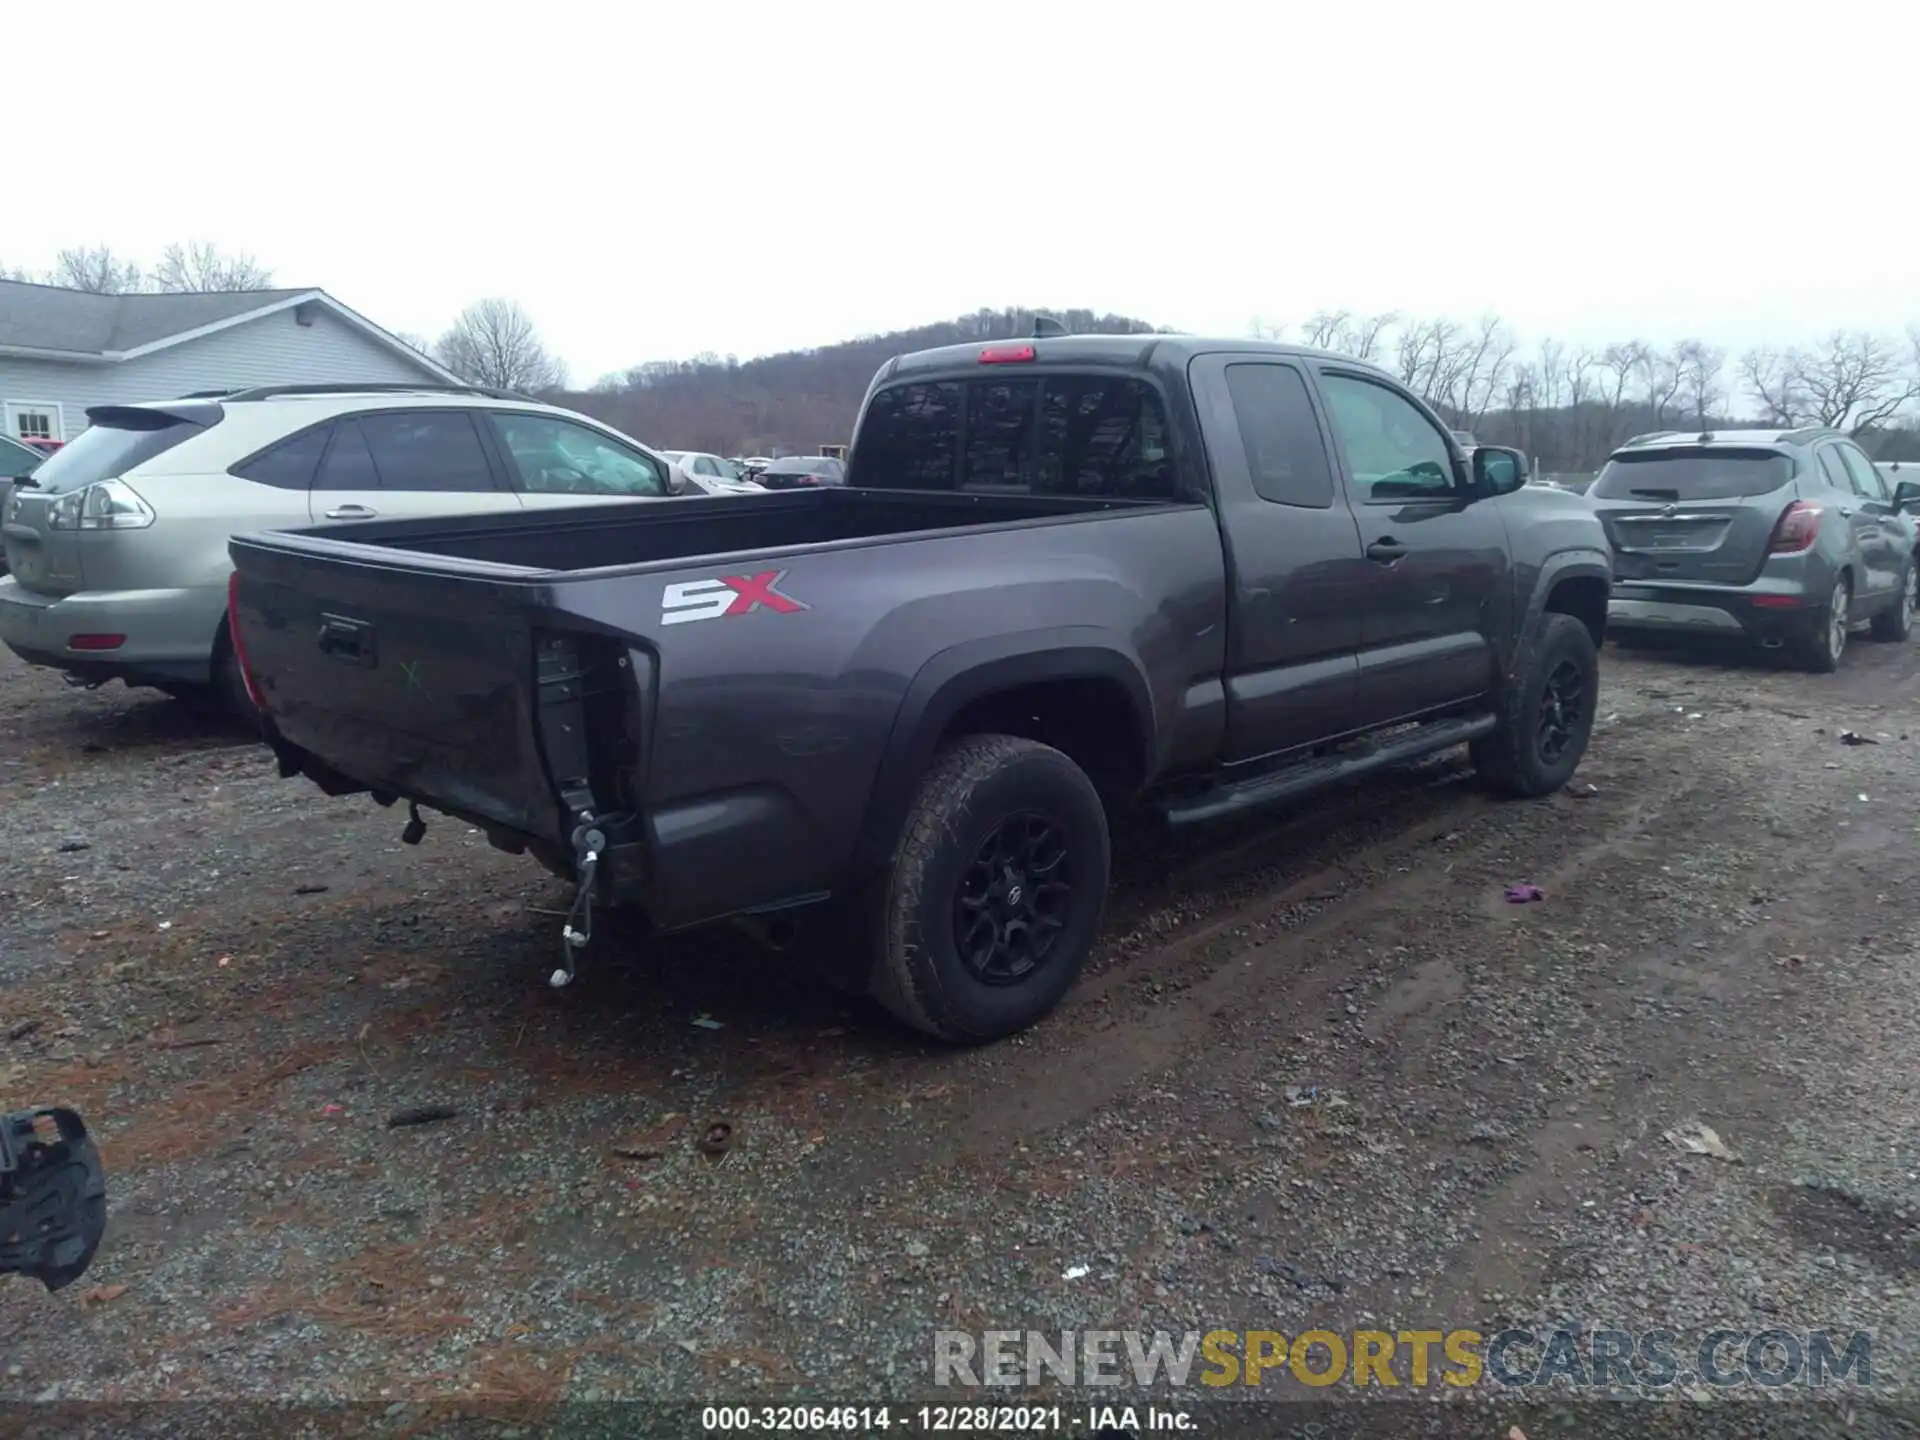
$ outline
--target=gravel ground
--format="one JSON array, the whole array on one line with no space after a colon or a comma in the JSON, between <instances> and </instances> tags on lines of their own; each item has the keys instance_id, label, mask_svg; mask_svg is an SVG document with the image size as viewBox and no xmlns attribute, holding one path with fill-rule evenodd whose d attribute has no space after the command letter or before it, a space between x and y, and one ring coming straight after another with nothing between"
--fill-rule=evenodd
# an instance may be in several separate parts
<instances>
[{"instance_id":1,"label":"gravel ground","mask_svg":"<svg viewBox=\"0 0 1920 1440\"><path fill-rule=\"evenodd\" d=\"M1910 1398L1920 1327L1920 1001L1919 650L1858 643L1835 677L1722 658L1607 653L1603 722L1573 791L1534 803L1490 801L1454 758L1174 844L1126 834L1104 944L1061 1012L1029 1036L973 1053L934 1049L806 979L801 964L726 932L602 956L568 992L547 989L566 889L449 820L405 848L397 814L277 778L262 750L145 691L79 692L9 659L0 684L0 1092L12 1103L70 1100L95 1123L110 1174L111 1230L92 1274L59 1296L19 1282L0 1292L0 1399L371 1401L381 1429L436 1399L929 1399L932 1330L1544 1326L1872 1330L1874 1383L1843 1404L1618 1406L1534 1417L1532 1433L1742 1433L1915 1434L1877 1401ZM1476 1406L1236 1412L1210 1393L1206 1434L1507 1434ZM1687 1153L1666 1135L1708 1124L1732 1156ZM394 1113L423 1106L450 1116L394 1128ZM1505 903L1517 881L1541 886L1542 903Z\"/></svg>"}]
</instances>

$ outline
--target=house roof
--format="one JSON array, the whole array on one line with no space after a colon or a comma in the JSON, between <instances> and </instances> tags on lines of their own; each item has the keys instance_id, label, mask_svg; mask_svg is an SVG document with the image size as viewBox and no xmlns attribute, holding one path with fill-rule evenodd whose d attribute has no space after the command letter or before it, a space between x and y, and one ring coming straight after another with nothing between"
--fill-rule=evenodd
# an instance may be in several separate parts
<instances>
[{"instance_id":1,"label":"house roof","mask_svg":"<svg viewBox=\"0 0 1920 1440\"><path fill-rule=\"evenodd\" d=\"M413 359L428 373L450 381L456 377L391 334L317 288L211 292L102 294L25 282L0 280L0 354L97 363L132 359L275 312L311 302L325 309L383 346Z\"/></svg>"}]
</instances>

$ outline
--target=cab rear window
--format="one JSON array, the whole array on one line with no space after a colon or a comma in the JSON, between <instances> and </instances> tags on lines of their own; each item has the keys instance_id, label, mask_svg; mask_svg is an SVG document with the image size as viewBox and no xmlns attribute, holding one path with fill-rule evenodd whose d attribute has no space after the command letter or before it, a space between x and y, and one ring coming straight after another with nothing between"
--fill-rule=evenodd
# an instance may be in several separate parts
<instances>
[{"instance_id":1,"label":"cab rear window","mask_svg":"<svg viewBox=\"0 0 1920 1440\"><path fill-rule=\"evenodd\" d=\"M1614 455L1587 491L1591 498L1646 501L1726 500L1765 495L1786 485L1794 473L1791 457L1775 451L1695 448L1691 449L1664 449L1643 454Z\"/></svg>"},{"instance_id":2,"label":"cab rear window","mask_svg":"<svg viewBox=\"0 0 1920 1440\"><path fill-rule=\"evenodd\" d=\"M80 489L106 479L119 478L205 430L205 425L160 411L129 407L112 407L89 411L89 427L46 459L32 474L37 493L60 494Z\"/></svg>"},{"instance_id":3,"label":"cab rear window","mask_svg":"<svg viewBox=\"0 0 1920 1440\"><path fill-rule=\"evenodd\" d=\"M870 401L848 464L851 485L886 488L1006 492L1157 501L1177 498L1166 416L1158 391L1139 379L1114 375L1052 374L901 383L876 393Z\"/></svg>"}]
</instances>

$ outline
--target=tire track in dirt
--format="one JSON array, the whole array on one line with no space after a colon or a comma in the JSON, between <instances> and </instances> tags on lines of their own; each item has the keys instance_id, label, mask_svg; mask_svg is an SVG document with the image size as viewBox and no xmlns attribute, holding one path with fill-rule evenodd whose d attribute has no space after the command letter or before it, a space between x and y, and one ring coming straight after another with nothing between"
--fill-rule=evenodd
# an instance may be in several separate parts
<instances>
[{"instance_id":1,"label":"tire track in dirt","mask_svg":"<svg viewBox=\"0 0 1920 1440\"><path fill-rule=\"evenodd\" d=\"M1191 898L1200 919L1150 947L1126 952L1080 986L1031 1043L1008 1048L1013 1056L970 1078L960 1098L921 1109L920 1135L876 1137L858 1125L837 1140L856 1169L937 1168L1006 1149L1024 1136L1071 1126L1151 1083L1202 1063L1209 1087L1230 1088L1271 1065L1270 1055L1245 1043L1244 1034L1288 1034L1331 1006L1341 985L1378 960L1356 958L1356 938L1403 915L1416 932L1421 910L1462 891L1460 872L1490 869L1522 828L1534 853L1559 855L1554 883L1568 883L1624 846L1640 844L1664 816L1690 800L1704 780L1634 796L1626 811L1562 797L1544 802L1501 802L1448 777L1401 796L1402 815L1389 805L1358 823L1400 820L1393 835L1355 854L1346 817L1315 827L1315 843L1275 865L1260 858ZM1635 726L1613 733L1614 763L1631 769L1639 750L1659 747L1662 732ZM1289 966L1282 984L1266 973L1250 984L1246 966L1270 967ZM1255 858L1258 841L1247 841L1235 853ZM1244 894L1237 905L1221 900L1222 892ZM1435 848L1442 839L1454 843L1441 859Z\"/></svg>"},{"instance_id":2,"label":"tire track in dirt","mask_svg":"<svg viewBox=\"0 0 1920 1440\"><path fill-rule=\"evenodd\" d=\"M1639 806L1638 838L1590 848L1553 873L1568 924L1604 930L1607 916L1636 891L1635 877L1606 873L1616 863L1659 866L1674 836L1741 837L1742 869L1767 917L1725 936L1726 919L1678 908L1668 946L1661 954L1618 955L1623 974L1570 976L1582 997L1580 1011L1618 1055L1638 1061L1631 1100L1619 1101L1606 1090L1541 1117L1524 1141L1528 1161L1483 1190L1474 1205L1476 1241L1443 1257L1442 1277L1430 1293L1439 1313L1472 1314L1483 1296L1546 1295L1568 1261L1569 1247L1554 1245L1593 1196L1656 1196L1673 1162L1659 1131L1691 1113L1751 1132L1772 1133L1794 1110L1801 1088L1754 1056L1746 1039L1777 1021L1782 986L1796 1024L1817 1023L1822 1008L1845 1002L1832 990L1781 971L1778 955L1832 949L1834 914L1870 912L1875 893L1920 884L1920 859L1909 842L1896 860L1897 874L1860 873L1860 858L1891 837L1887 827L1840 819L1842 808L1795 796L1803 822L1821 819L1856 832L1808 860L1799 835L1766 823L1778 784L1763 746L1724 749L1711 784L1694 786L1682 805ZM1885 695L1884 683L1902 675L1868 671L1827 701L1854 704ZM1362 1289L1351 1303L1393 1309L1395 1295ZM1583 870L1595 883L1588 889L1566 883ZM1688 991L1684 1005L1671 999L1676 989Z\"/></svg>"}]
</instances>

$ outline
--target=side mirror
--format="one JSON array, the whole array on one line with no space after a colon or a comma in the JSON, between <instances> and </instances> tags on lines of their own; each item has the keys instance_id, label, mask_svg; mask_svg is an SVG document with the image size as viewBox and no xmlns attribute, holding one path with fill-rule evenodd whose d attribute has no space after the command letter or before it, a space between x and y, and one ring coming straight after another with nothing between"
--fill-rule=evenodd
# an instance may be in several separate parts
<instances>
[{"instance_id":1,"label":"side mirror","mask_svg":"<svg viewBox=\"0 0 1920 1440\"><path fill-rule=\"evenodd\" d=\"M671 463L667 464L667 490L669 494L677 496L685 494L691 484L688 475L677 465Z\"/></svg>"},{"instance_id":2,"label":"side mirror","mask_svg":"<svg viewBox=\"0 0 1920 1440\"><path fill-rule=\"evenodd\" d=\"M1512 493L1523 487L1529 477L1528 459L1521 451L1498 446L1478 446L1470 455L1475 490L1482 495L1502 495Z\"/></svg>"},{"instance_id":3,"label":"side mirror","mask_svg":"<svg viewBox=\"0 0 1920 1440\"><path fill-rule=\"evenodd\" d=\"M1893 495L1893 504L1895 509L1904 513L1920 511L1920 482L1912 481L1901 481L1896 485Z\"/></svg>"}]
</instances>

